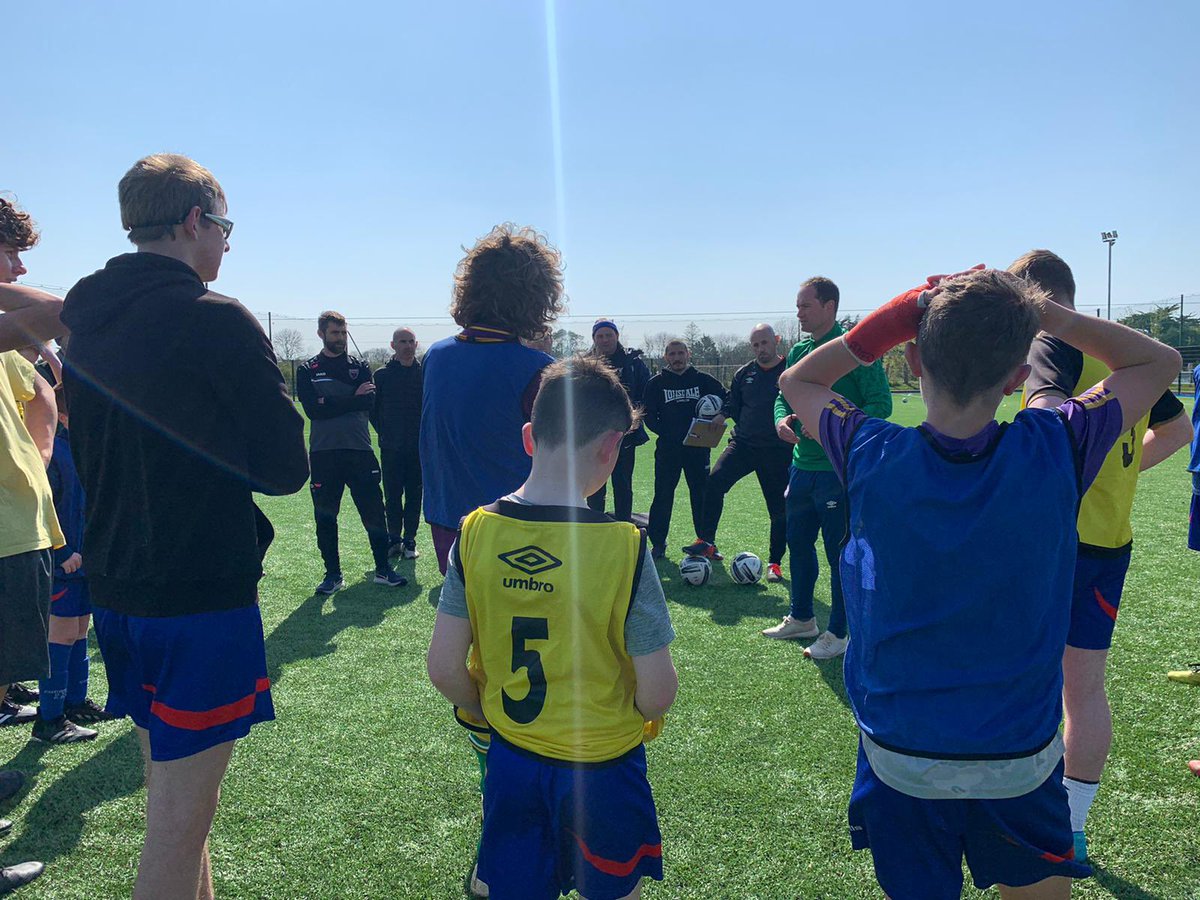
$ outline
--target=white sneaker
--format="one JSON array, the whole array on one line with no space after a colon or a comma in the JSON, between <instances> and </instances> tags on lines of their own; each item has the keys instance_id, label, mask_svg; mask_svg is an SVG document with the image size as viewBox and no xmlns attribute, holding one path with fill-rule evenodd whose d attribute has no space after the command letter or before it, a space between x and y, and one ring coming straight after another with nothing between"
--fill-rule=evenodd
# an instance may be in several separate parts
<instances>
[{"instance_id":1,"label":"white sneaker","mask_svg":"<svg viewBox=\"0 0 1200 900\"><path fill-rule=\"evenodd\" d=\"M813 659L831 659L842 655L846 652L849 641L848 637L838 637L829 631L824 631L816 641L804 650L804 656Z\"/></svg>"},{"instance_id":2,"label":"white sneaker","mask_svg":"<svg viewBox=\"0 0 1200 900\"><path fill-rule=\"evenodd\" d=\"M779 625L761 631L762 635L776 639L796 639L816 637L820 632L815 619L797 620L787 614Z\"/></svg>"}]
</instances>

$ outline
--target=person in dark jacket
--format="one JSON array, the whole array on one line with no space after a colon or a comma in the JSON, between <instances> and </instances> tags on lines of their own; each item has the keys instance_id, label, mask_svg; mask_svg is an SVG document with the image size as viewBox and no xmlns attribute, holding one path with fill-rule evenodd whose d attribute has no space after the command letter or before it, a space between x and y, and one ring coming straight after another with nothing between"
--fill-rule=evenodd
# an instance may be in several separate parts
<instances>
[{"instance_id":1,"label":"person in dark jacket","mask_svg":"<svg viewBox=\"0 0 1200 900\"><path fill-rule=\"evenodd\" d=\"M756 474L769 513L770 533L767 581L780 581L782 557L787 548L785 498L792 447L778 437L775 426L774 413L779 377L787 366L779 351L780 338L769 324L758 324L750 333L750 344L756 358L735 372L721 415L715 421L731 418L737 423L733 435L710 472L705 489L702 522L696 542L682 549L687 555L717 557L716 535L723 509L724 496L741 479L752 472Z\"/></svg>"},{"instance_id":2,"label":"person in dark jacket","mask_svg":"<svg viewBox=\"0 0 1200 900\"><path fill-rule=\"evenodd\" d=\"M382 467L390 554L415 560L419 555L415 539L421 512L422 476L419 448L423 384L423 367L416 354L418 344L414 332L408 328L399 328L394 332L391 344L394 354L385 367L374 374L375 387L373 421L378 437Z\"/></svg>"},{"instance_id":3,"label":"person in dark jacket","mask_svg":"<svg viewBox=\"0 0 1200 900\"><path fill-rule=\"evenodd\" d=\"M593 342L592 355L605 359L615 371L635 408L642 403L646 386L650 379L649 369L640 350L626 348L620 343L618 326L610 319L602 318L595 322L592 330ZM636 459L636 449L650 440L641 422L625 437L611 478L614 503L613 517L622 521L629 521L632 515L633 501L633 475ZM606 484L587 499L590 509L604 512L607 489Z\"/></svg>"},{"instance_id":4,"label":"person in dark jacket","mask_svg":"<svg viewBox=\"0 0 1200 900\"><path fill-rule=\"evenodd\" d=\"M296 372L296 393L311 422L309 435L311 478L310 482L318 546L325 568L323 581L314 589L317 594L330 595L344 587L340 560L337 519L344 491L348 487L368 537L374 563L374 583L392 587L407 585L407 579L395 572L389 561L389 542L381 482L381 470L373 451L368 422L375 405L375 387L368 362L347 354L348 330L345 317L329 309L318 317L318 335L324 344L321 352L304 363Z\"/></svg>"},{"instance_id":5,"label":"person in dark jacket","mask_svg":"<svg viewBox=\"0 0 1200 900\"><path fill-rule=\"evenodd\" d=\"M664 558L676 490L681 472L687 480L694 531L700 533L705 490L711 451L703 447L688 447L683 445L702 397L714 394L723 402L727 395L725 388L713 376L697 371L690 363L690 349L685 341L676 338L666 344L663 370L650 379L645 390L643 420L647 428L656 433L654 492L647 529L654 559Z\"/></svg>"},{"instance_id":6,"label":"person in dark jacket","mask_svg":"<svg viewBox=\"0 0 1200 900\"><path fill-rule=\"evenodd\" d=\"M77 284L66 297L61 320L72 331L63 381L71 413L73 454L87 499L84 534L95 627L109 682L108 712L133 718L147 764L146 835L133 896L213 898L207 840L233 744L256 723L274 718L258 599L263 557L274 533L270 523L253 502L254 491L278 496L301 490L308 474L302 426L266 335L244 305L205 287L217 277L233 224L226 216L226 197L211 172L186 157L162 153L138 161L118 186L122 221L138 252L116 257Z\"/></svg>"}]
</instances>

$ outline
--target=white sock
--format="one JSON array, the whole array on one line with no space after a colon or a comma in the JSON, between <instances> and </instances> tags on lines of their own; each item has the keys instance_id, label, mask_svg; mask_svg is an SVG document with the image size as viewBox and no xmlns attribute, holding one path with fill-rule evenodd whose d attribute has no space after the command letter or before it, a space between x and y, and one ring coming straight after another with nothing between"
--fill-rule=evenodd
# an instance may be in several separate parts
<instances>
[{"instance_id":1,"label":"white sock","mask_svg":"<svg viewBox=\"0 0 1200 900\"><path fill-rule=\"evenodd\" d=\"M1077 780L1064 776L1063 783L1068 795L1072 831L1077 832L1084 831L1087 817L1099 786L1098 782L1089 782Z\"/></svg>"}]
</instances>

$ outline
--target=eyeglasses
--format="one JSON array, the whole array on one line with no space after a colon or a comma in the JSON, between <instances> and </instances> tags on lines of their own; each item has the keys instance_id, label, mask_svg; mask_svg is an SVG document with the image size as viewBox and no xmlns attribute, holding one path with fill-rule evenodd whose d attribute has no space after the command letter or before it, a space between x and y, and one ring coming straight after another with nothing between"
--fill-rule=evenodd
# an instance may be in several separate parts
<instances>
[{"instance_id":1,"label":"eyeglasses","mask_svg":"<svg viewBox=\"0 0 1200 900\"><path fill-rule=\"evenodd\" d=\"M224 239L228 240L234 227L234 223L231 219L211 213L202 213L202 218L209 220L222 230ZM179 220L171 223L140 225L141 226L130 226L130 231L134 228L165 227L173 227L184 223L190 213L190 211Z\"/></svg>"},{"instance_id":2,"label":"eyeglasses","mask_svg":"<svg viewBox=\"0 0 1200 900\"><path fill-rule=\"evenodd\" d=\"M234 222L230 219L210 213L204 213L202 217L216 224L222 231L225 239L228 240L234 227Z\"/></svg>"}]
</instances>

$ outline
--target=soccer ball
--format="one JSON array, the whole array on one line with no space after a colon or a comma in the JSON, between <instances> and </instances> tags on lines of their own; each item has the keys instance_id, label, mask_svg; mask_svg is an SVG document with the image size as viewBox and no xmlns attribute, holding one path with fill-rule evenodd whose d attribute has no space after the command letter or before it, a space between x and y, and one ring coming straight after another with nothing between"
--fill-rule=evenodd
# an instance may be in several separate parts
<instances>
[{"instance_id":1,"label":"soccer ball","mask_svg":"<svg viewBox=\"0 0 1200 900\"><path fill-rule=\"evenodd\" d=\"M706 419L711 419L720 413L723 404L721 398L714 394L704 395L697 403L696 412L697 418Z\"/></svg>"},{"instance_id":2,"label":"soccer ball","mask_svg":"<svg viewBox=\"0 0 1200 900\"><path fill-rule=\"evenodd\" d=\"M679 565L680 575L684 582L693 586L702 586L709 581L711 574L711 564L707 558L690 556L684 558Z\"/></svg>"},{"instance_id":3,"label":"soccer ball","mask_svg":"<svg viewBox=\"0 0 1200 900\"><path fill-rule=\"evenodd\" d=\"M741 552L733 560L730 567L730 572L734 581L739 584L753 584L758 582L762 575L762 563L760 558L751 552Z\"/></svg>"}]
</instances>

